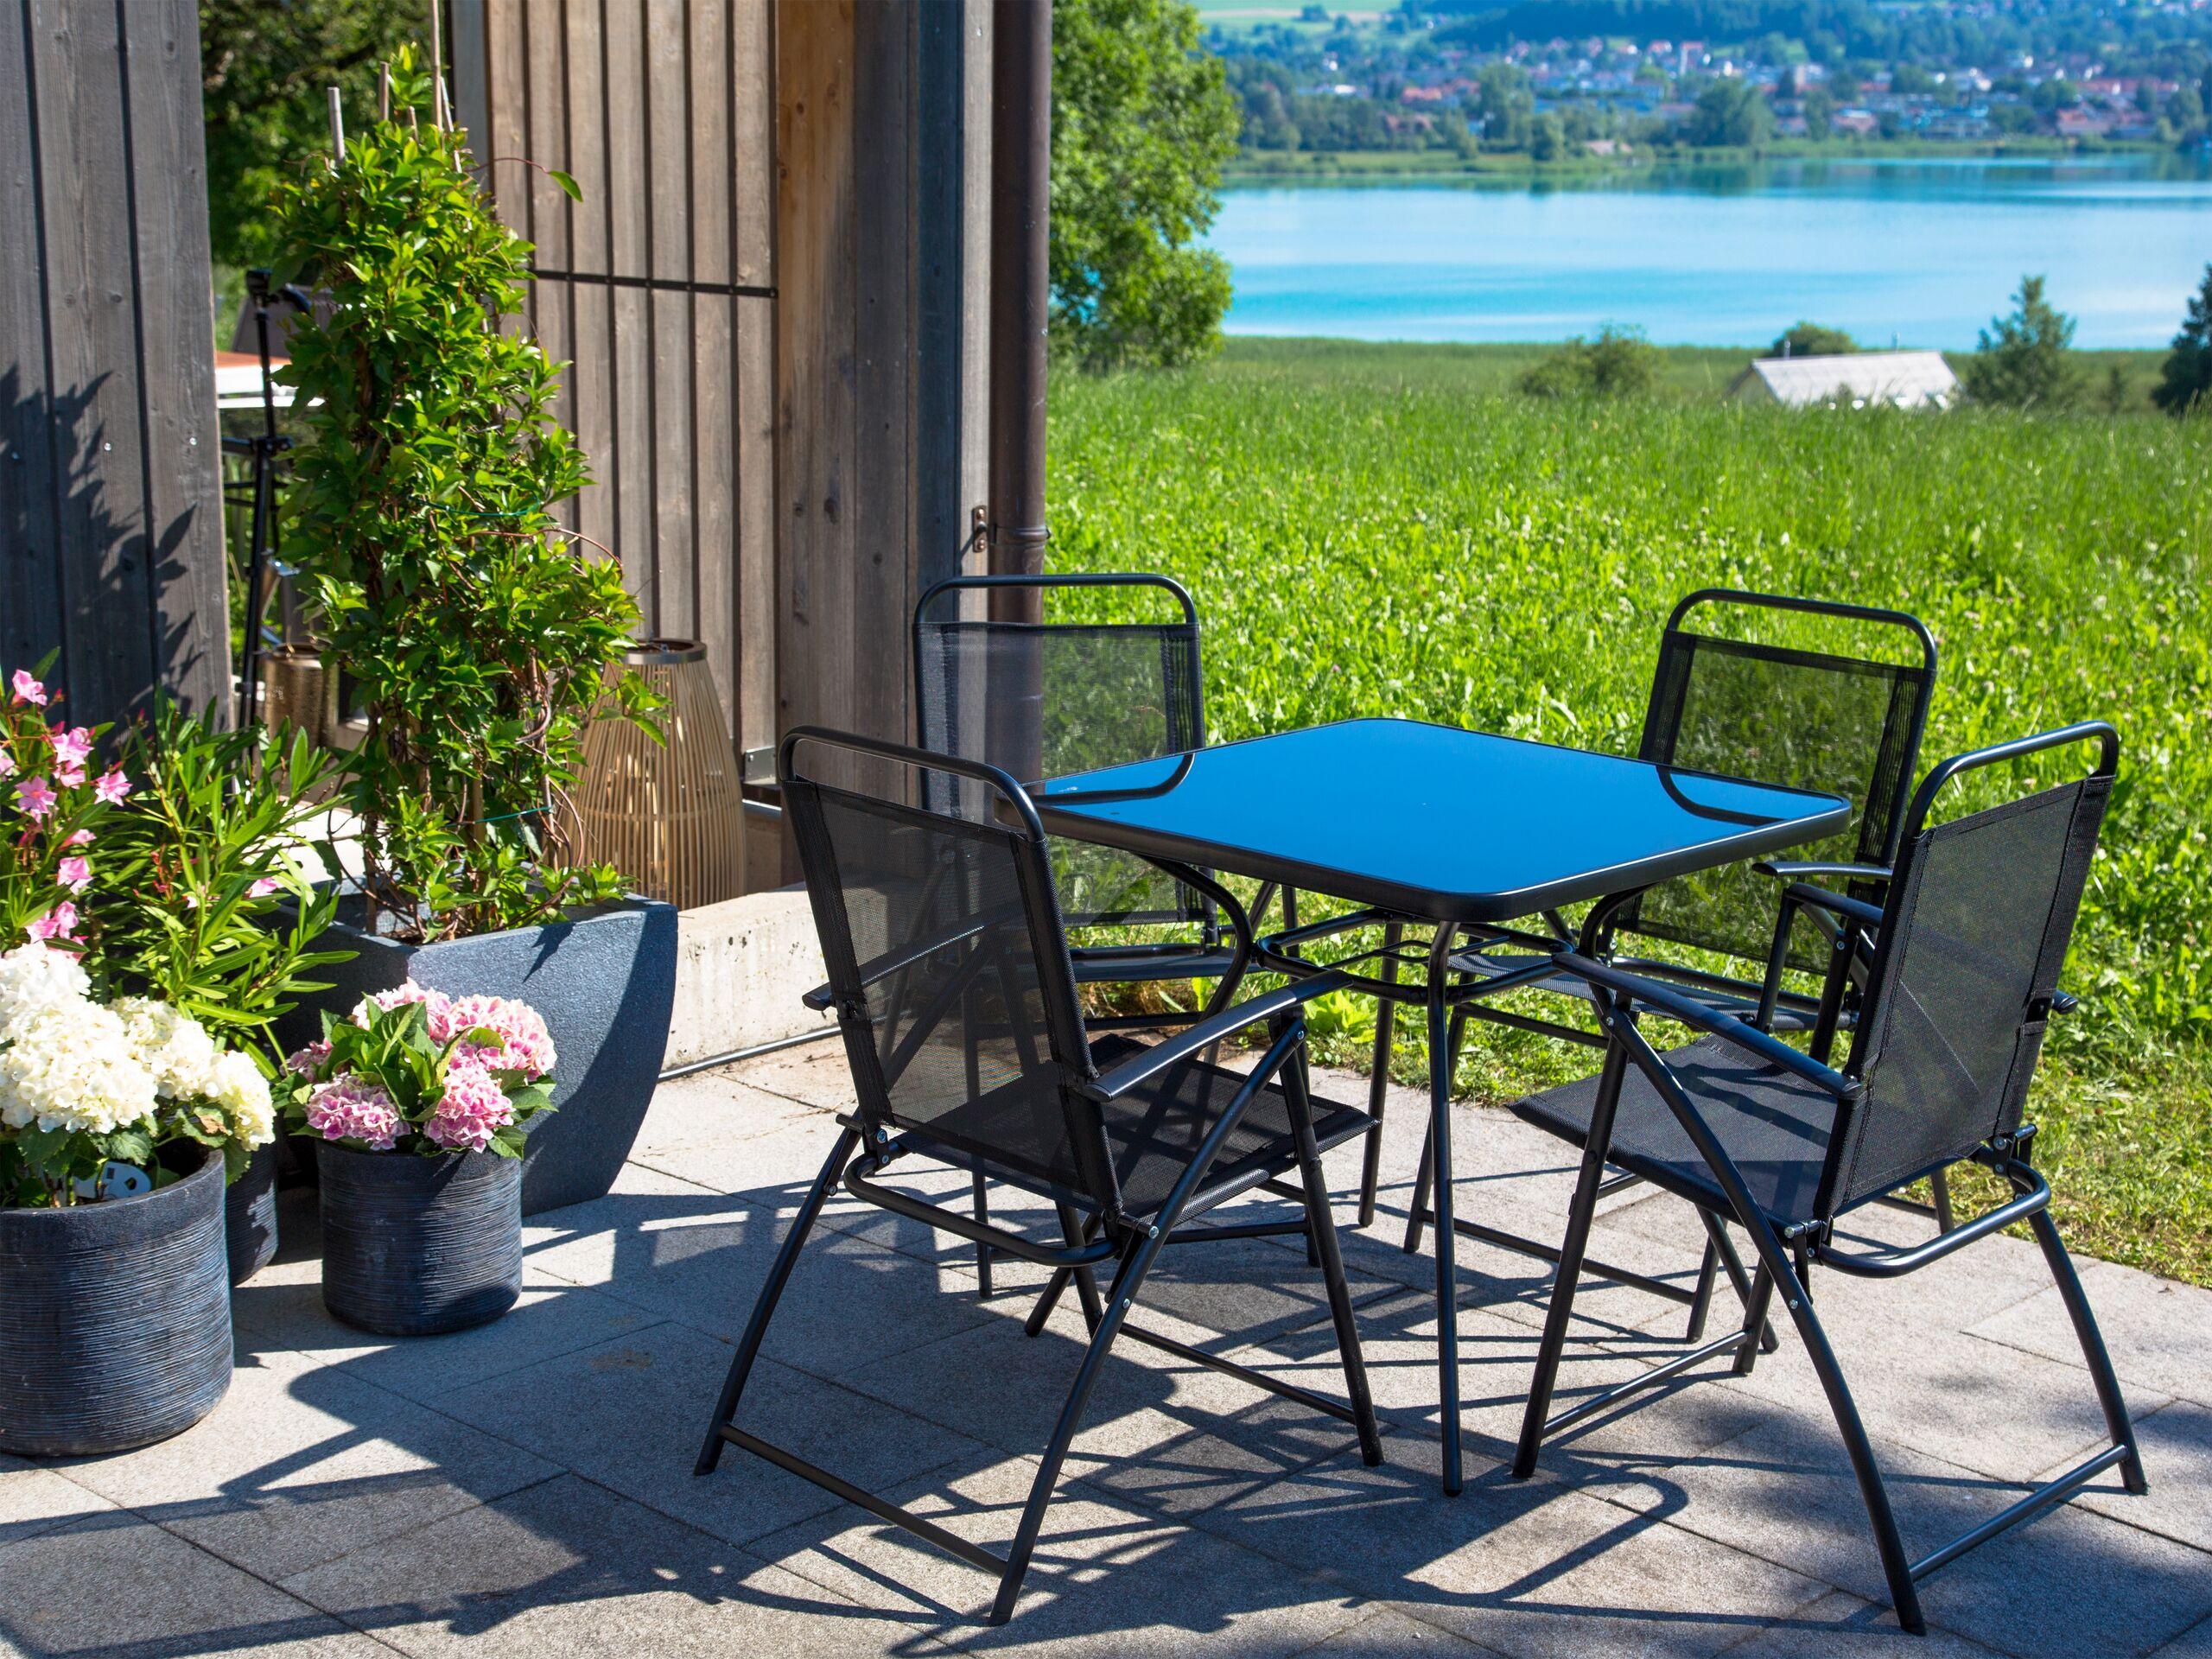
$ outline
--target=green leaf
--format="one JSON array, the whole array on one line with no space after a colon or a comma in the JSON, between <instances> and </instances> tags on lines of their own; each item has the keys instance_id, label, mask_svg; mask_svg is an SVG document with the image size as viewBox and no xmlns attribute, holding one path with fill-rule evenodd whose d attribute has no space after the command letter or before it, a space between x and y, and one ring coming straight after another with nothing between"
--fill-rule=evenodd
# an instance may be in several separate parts
<instances>
[{"instance_id":1,"label":"green leaf","mask_svg":"<svg viewBox=\"0 0 2212 1659\"><path fill-rule=\"evenodd\" d=\"M549 175L554 183L561 188L573 200L582 201L582 193L578 183L571 175L564 171L555 169L549 169Z\"/></svg>"}]
</instances>

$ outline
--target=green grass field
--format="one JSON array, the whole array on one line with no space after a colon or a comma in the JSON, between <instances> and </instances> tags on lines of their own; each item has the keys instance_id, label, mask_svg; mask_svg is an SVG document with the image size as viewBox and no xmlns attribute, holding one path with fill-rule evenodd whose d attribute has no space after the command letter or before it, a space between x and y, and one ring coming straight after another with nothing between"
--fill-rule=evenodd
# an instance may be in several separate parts
<instances>
[{"instance_id":1,"label":"green grass field","mask_svg":"<svg viewBox=\"0 0 2212 1659\"><path fill-rule=\"evenodd\" d=\"M2212 791L2212 636L2199 597L2212 565L2212 422L2184 426L2152 414L2031 418L1969 409L1939 416L1738 410L1716 397L1745 353L1673 352L1662 397L1626 405L1543 404L1508 390L1536 347L1368 346L1342 342L1236 341L1207 367L1179 374L1058 378L1052 408L1052 558L1060 568L1164 569L1190 586L1205 618L1209 716L1217 740L1369 713L1402 714L1601 749L1633 751L1661 621L1681 593L1707 584L1856 599L1910 609L1934 628L1946 656L1923 759L2093 715L2114 720L2128 748L2067 981L2086 1006L2053 1039L2031 1107L2071 1236L2093 1252L2212 1283L2212 871L2204 821ZM1588 1066L1587 1055L1478 1025L1459 1084L1488 1100ZM2147 380L2150 354L2114 354Z\"/></svg>"}]
</instances>

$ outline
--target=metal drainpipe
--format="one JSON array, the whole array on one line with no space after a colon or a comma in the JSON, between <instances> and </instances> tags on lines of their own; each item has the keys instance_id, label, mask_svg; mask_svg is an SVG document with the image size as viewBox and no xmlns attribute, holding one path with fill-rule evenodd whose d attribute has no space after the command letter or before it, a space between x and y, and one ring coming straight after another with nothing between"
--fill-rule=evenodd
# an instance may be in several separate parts
<instances>
[{"instance_id":1,"label":"metal drainpipe","mask_svg":"<svg viewBox=\"0 0 2212 1659\"><path fill-rule=\"evenodd\" d=\"M993 13L992 195L990 267L990 359L988 569L993 575L1034 575L1042 571L1046 536L1045 490L1048 304L1048 226L1051 126L1052 9L1050 0L995 0ZM1011 769L1027 779L1041 772L1041 664L1033 655L1020 662L991 697L992 719L1001 723L993 753L1020 760ZM1041 620L1041 595L1033 590L992 590L988 598L993 620L1035 623Z\"/></svg>"}]
</instances>

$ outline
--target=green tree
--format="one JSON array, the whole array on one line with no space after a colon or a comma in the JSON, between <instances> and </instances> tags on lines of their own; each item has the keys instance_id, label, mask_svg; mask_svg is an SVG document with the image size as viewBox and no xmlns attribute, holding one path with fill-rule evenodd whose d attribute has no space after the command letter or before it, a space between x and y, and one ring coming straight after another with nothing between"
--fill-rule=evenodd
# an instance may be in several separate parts
<instances>
[{"instance_id":1,"label":"green tree","mask_svg":"<svg viewBox=\"0 0 2212 1659\"><path fill-rule=\"evenodd\" d=\"M1054 10L1050 270L1054 340L1087 365L1179 365L1213 349L1231 293L1229 267L1220 254L1192 245L1217 212L1222 169L1236 153L1240 117L1219 59L1201 50L1197 11L1178 0L1059 0Z\"/></svg>"},{"instance_id":2,"label":"green tree","mask_svg":"<svg viewBox=\"0 0 2212 1659\"><path fill-rule=\"evenodd\" d=\"M1637 332L1607 325L1593 341L1576 336L1522 372L1516 385L1528 396L1547 398L1637 397L1649 395L1656 385L1662 353Z\"/></svg>"},{"instance_id":3,"label":"green tree","mask_svg":"<svg viewBox=\"0 0 2212 1659\"><path fill-rule=\"evenodd\" d=\"M1963 378L1967 391L1976 401L2027 409L2063 407L2074 402L2079 394L2079 375L2070 351L2075 320L2056 309L2045 297L2044 276L2024 275L2012 313L1993 319L1990 327L1980 331L1977 351L1967 361Z\"/></svg>"},{"instance_id":4,"label":"green tree","mask_svg":"<svg viewBox=\"0 0 2212 1659\"><path fill-rule=\"evenodd\" d=\"M1725 79L1712 83L1699 96L1685 125L1687 142L1699 148L1757 147L1764 142L1771 130L1771 109L1759 88L1742 79Z\"/></svg>"},{"instance_id":5,"label":"green tree","mask_svg":"<svg viewBox=\"0 0 2212 1659\"><path fill-rule=\"evenodd\" d=\"M1777 337L1764 354L1769 357L1798 357L1847 354L1858 352L1861 347L1847 332L1802 320Z\"/></svg>"},{"instance_id":6,"label":"green tree","mask_svg":"<svg viewBox=\"0 0 2212 1659\"><path fill-rule=\"evenodd\" d=\"M354 117L373 105L380 63L395 59L402 45L421 38L427 25L427 0L384 0L374 5L351 0L200 0L199 10L209 214L213 260L234 269L272 263L280 244L270 207L274 188L302 158L328 152L326 88L337 85Z\"/></svg>"},{"instance_id":7,"label":"green tree","mask_svg":"<svg viewBox=\"0 0 2212 1659\"><path fill-rule=\"evenodd\" d=\"M1483 137L1495 146L1510 149L1525 149L1530 143L1534 121L1534 99L1527 74L1517 67L1500 62L1484 65L1475 76Z\"/></svg>"},{"instance_id":8,"label":"green tree","mask_svg":"<svg viewBox=\"0 0 2212 1659\"><path fill-rule=\"evenodd\" d=\"M1531 135L1529 149L1532 159L1540 162L1555 162L1564 156L1568 151L1568 141L1565 125L1559 114L1547 111L1537 118Z\"/></svg>"},{"instance_id":9,"label":"green tree","mask_svg":"<svg viewBox=\"0 0 2212 1659\"><path fill-rule=\"evenodd\" d=\"M2182 415L2201 407L2212 407L2212 265L2209 265L2199 292L2189 301L2184 321L2163 366L2160 382L2151 392L2153 403L2171 414Z\"/></svg>"},{"instance_id":10,"label":"green tree","mask_svg":"<svg viewBox=\"0 0 2212 1659\"><path fill-rule=\"evenodd\" d=\"M1830 136L1836 108L1835 99L1826 87L1816 84L1807 90L1801 102L1808 137L1821 140Z\"/></svg>"}]
</instances>

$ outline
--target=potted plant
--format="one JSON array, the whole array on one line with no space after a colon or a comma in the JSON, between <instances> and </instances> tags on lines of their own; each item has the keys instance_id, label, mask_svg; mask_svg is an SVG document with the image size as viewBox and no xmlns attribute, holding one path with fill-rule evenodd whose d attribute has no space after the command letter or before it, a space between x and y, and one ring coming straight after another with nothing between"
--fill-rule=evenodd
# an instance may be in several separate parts
<instances>
[{"instance_id":1,"label":"potted plant","mask_svg":"<svg viewBox=\"0 0 2212 1659\"><path fill-rule=\"evenodd\" d=\"M287 378L308 442L295 461L286 548L309 580L331 658L353 677L367 721L341 795L359 826L361 876L340 911L340 934L358 953L324 1004L333 1013L402 982L524 1000L542 1011L567 1058L558 1118L531 1141L523 1179L525 1211L603 1195L627 1154L656 1083L673 1001L677 938L673 910L627 894L611 865L565 866L554 849L588 723L601 714L651 722L655 696L620 665L639 614L616 568L557 524L555 507L588 482L582 454L547 410L558 372L531 337L500 325L520 308L532 251L493 214L466 148L425 115L429 83L404 58L392 74L392 114L350 135L341 156L308 165L280 194L280 225L306 277L330 291L328 313L296 320Z\"/></svg>"},{"instance_id":2,"label":"potted plant","mask_svg":"<svg viewBox=\"0 0 2212 1659\"><path fill-rule=\"evenodd\" d=\"M204 1416L227 1389L232 1362L224 1185L273 1135L272 1094L249 1034L307 963L314 906L289 938L239 920L277 885L257 859L218 844L194 849L181 868L147 820L166 810L138 772L95 758L105 731L69 727L35 673L16 670L0 702L0 1451L45 1455L105 1453L166 1438ZM206 728L175 716L125 751L143 757L165 730L191 767L209 755ZM226 940L244 952L242 963L222 961Z\"/></svg>"},{"instance_id":3,"label":"potted plant","mask_svg":"<svg viewBox=\"0 0 2212 1659\"><path fill-rule=\"evenodd\" d=\"M320 1137L324 1303L337 1318L378 1334L409 1336L463 1330L498 1318L518 1297L521 1278L520 1161L532 1123L550 1113L554 1042L543 1019L524 1003L486 995L451 997L411 982L364 999L346 1020L325 1018L325 1037L289 1057L286 1116L296 1131Z\"/></svg>"}]
</instances>

